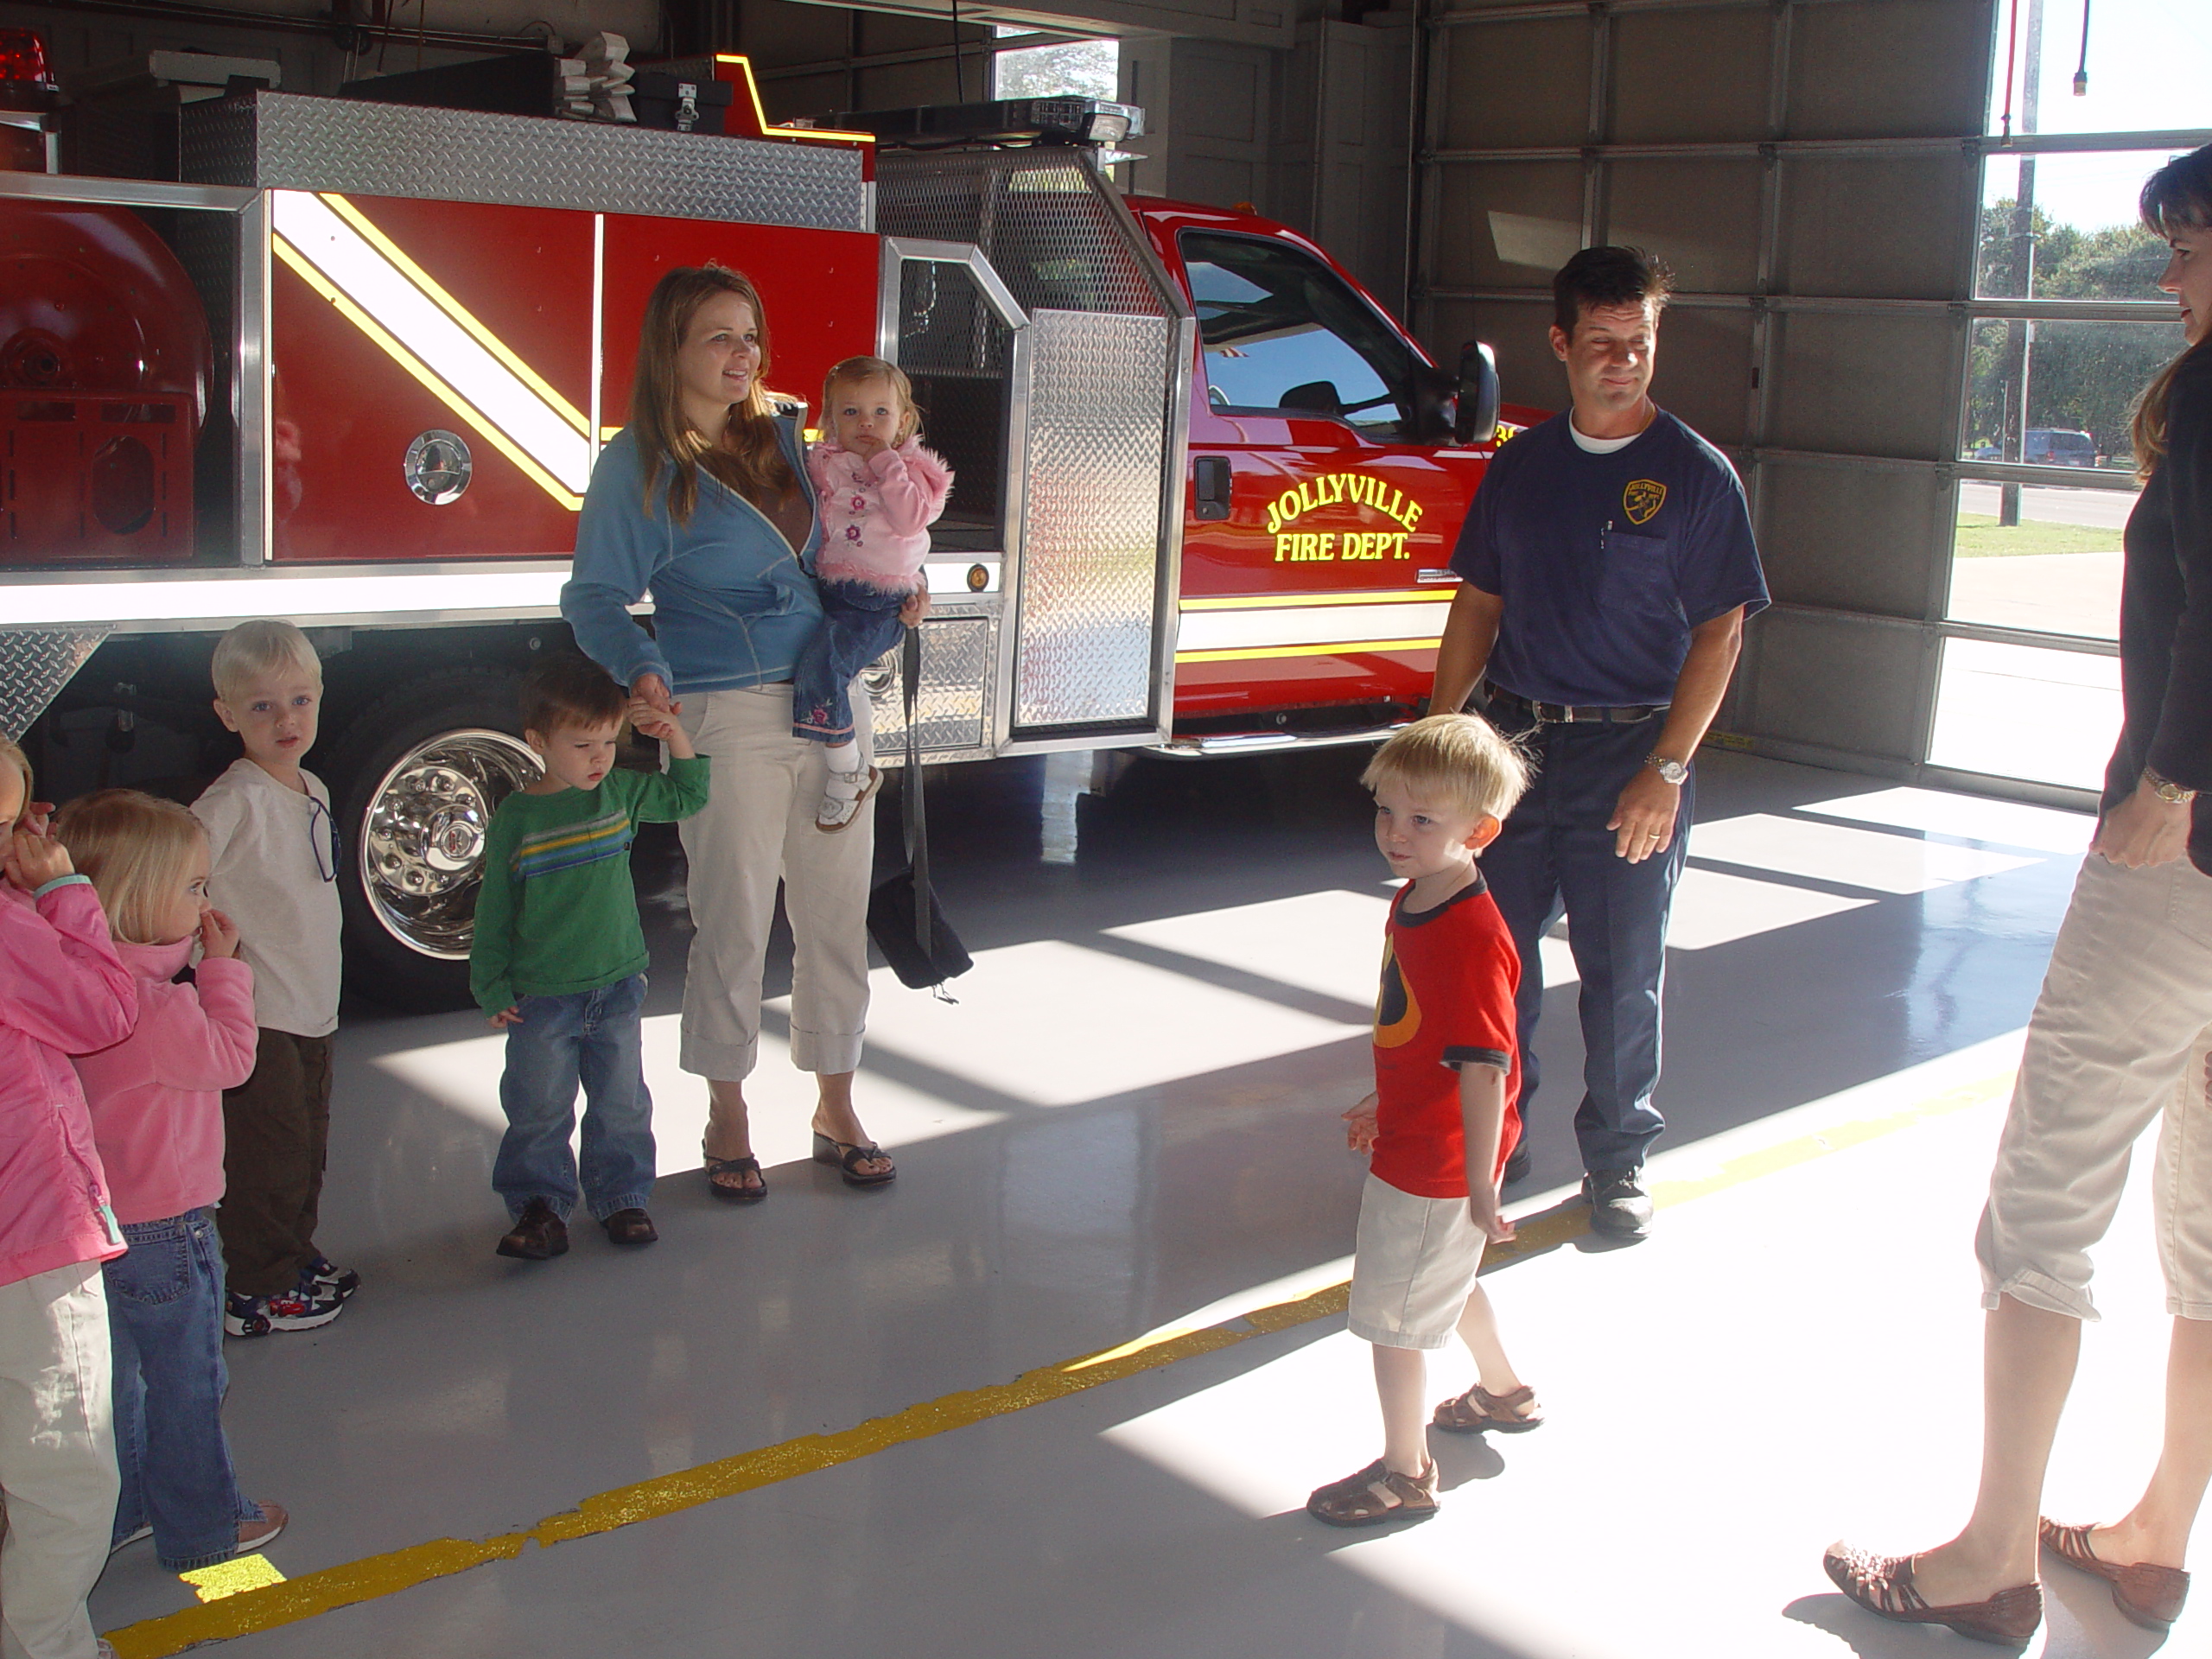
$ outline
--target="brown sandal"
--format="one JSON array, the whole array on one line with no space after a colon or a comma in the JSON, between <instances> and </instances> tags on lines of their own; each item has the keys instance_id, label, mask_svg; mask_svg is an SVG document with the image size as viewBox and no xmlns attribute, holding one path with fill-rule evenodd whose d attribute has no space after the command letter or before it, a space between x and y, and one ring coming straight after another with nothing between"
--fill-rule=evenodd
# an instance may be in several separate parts
<instances>
[{"instance_id":1,"label":"brown sandal","mask_svg":"<svg viewBox=\"0 0 2212 1659\"><path fill-rule=\"evenodd\" d=\"M1885 1557L1840 1545L1827 1551L1822 1563L1829 1577L1851 1600L1880 1618L1899 1623L1942 1625L1964 1637L2022 1652L2043 1619L2041 1586L2034 1583L2005 1588L1982 1602L1931 1606L1913 1585L1913 1556Z\"/></svg>"},{"instance_id":2,"label":"brown sandal","mask_svg":"<svg viewBox=\"0 0 2212 1659\"><path fill-rule=\"evenodd\" d=\"M1438 1511L1438 1470L1433 1460L1418 1478L1391 1471L1380 1459L1355 1474L1316 1490L1308 1499L1307 1513L1327 1524L1346 1528L1369 1526L1393 1521L1426 1518Z\"/></svg>"},{"instance_id":3,"label":"brown sandal","mask_svg":"<svg viewBox=\"0 0 2212 1659\"><path fill-rule=\"evenodd\" d=\"M2108 1582L2115 1608L2133 1624L2158 1632L2167 1632L2183 1610L2190 1576L2186 1571L2145 1562L2120 1567L2096 1557L2090 1544L2091 1526L2062 1526L2046 1518L2038 1519L2039 1541L2069 1566Z\"/></svg>"},{"instance_id":4,"label":"brown sandal","mask_svg":"<svg viewBox=\"0 0 2212 1659\"><path fill-rule=\"evenodd\" d=\"M1537 1406L1534 1388L1526 1384L1502 1395L1491 1395L1478 1383L1465 1394L1438 1404L1432 1421L1433 1427L1451 1433L1471 1433L1494 1432L1507 1433L1524 1433L1541 1426L1546 1419Z\"/></svg>"}]
</instances>

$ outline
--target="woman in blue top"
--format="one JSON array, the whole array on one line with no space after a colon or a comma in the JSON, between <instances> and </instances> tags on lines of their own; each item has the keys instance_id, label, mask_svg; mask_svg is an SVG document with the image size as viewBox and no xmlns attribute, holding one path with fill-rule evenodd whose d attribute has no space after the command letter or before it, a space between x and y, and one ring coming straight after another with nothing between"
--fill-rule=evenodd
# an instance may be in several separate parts
<instances>
[{"instance_id":1,"label":"woman in blue top","mask_svg":"<svg viewBox=\"0 0 2212 1659\"><path fill-rule=\"evenodd\" d=\"M650 296L643 322L629 426L601 451L583 505L573 571L561 603L581 647L646 704L676 712L701 754L713 760L709 805L680 826L696 937L689 957L681 1040L682 1067L709 1080L710 1110L703 1150L715 1195L738 1203L766 1197L741 1085L756 1064L763 965L779 878L795 941L790 1051L794 1065L817 1074L815 1154L856 1186L884 1184L896 1171L861 1126L850 1099L868 1001L865 920L874 854L869 816L842 834L817 830L826 750L791 734L792 667L822 620L810 569L819 535L798 429L801 411L772 402L763 384L769 363L766 319L758 292L743 275L712 265L670 270ZM651 589L655 632L645 632L627 608ZM867 744L867 699L857 700L855 718ZM925 594L909 606L910 625L927 611Z\"/></svg>"}]
</instances>

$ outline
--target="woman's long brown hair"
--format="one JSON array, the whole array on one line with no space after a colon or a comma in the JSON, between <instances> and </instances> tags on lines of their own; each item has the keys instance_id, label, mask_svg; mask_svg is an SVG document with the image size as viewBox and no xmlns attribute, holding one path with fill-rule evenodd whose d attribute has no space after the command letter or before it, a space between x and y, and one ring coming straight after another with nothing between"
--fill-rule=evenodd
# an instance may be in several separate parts
<instances>
[{"instance_id":1,"label":"woman's long brown hair","mask_svg":"<svg viewBox=\"0 0 2212 1659\"><path fill-rule=\"evenodd\" d=\"M2139 201L2143 226L2162 237L2170 237L2176 230L2212 230L2212 145L2207 145L2161 168L2145 182ZM2162 370L2139 398L2132 421L2132 438L2139 480L2146 480L2166 452L2167 411L2172 382L2184 363L2212 345L2212 332L2196 345L2186 348Z\"/></svg>"},{"instance_id":2,"label":"woman's long brown hair","mask_svg":"<svg viewBox=\"0 0 2212 1659\"><path fill-rule=\"evenodd\" d=\"M664 467L669 470L668 507L676 523L687 524L696 506L701 467L766 512L799 487L780 445L765 382L771 361L766 314L757 289L744 274L711 264L701 268L672 268L659 280L648 300L642 322L630 418L639 454L646 511L653 506ZM688 330L703 303L717 294L733 295L752 308L761 357L743 402L733 405L721 445L711 444L683 416L676 360Z\"/></svg>"}]
</instances>

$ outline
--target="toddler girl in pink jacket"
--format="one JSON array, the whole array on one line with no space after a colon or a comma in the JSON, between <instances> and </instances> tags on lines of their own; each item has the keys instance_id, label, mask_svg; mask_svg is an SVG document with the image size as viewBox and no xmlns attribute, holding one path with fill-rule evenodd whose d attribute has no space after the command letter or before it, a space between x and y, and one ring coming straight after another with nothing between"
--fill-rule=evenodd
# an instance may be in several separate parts
<instances>
[{"instance_id":1,"label":"toddler girl in pink jacket","mask_svg":"<svg viewBox=\"0 0 2212 1659\"><path fill-rule=\"evenodd\" d=\"M105 790L70 802L57 817L54 831L97 889L114 930L117 953L136 981L138 1019L129 1038L76 1059L127 1255L105 1265L120 1497L111 1517L111 1548L151 1535L162 1568L187 1573L263 1547L284 1528L286 1512L240 1497L219 1415L227 1375L222 1357L223 1262L212 1212L225 1191L223 1090L241 1085L255 1068L257 1039L251 969L238 957L238 931L207 899L211 849L198 820L183 806L129 790Z\"/></svg>"},{"instance_id":2,"label":"toddler girl in pink jacket","mask_svg":"<svg viewBox=\"0 0 2212 1659\"><path fill-rule=\"evenodd\" d=\"M92 1659L100 1650L84 1605L105 1562L117 1494L108 1324L100 1262L124 1252L82 1094L67 1055L113 1044L129 1035L137 1011L131 980L118 957L96 895L31 805L29 767L20 749L0 739L0 1495L5 1495L8 1539L0 1563L0 1649L36 1659Z\"/></svg>"},{"instance_id":3,"label":"toddler girl in pink jacket","mask_svg":"<svg viewBox=\"0 0 2212 1659\"><path fill-rule=\"evenodd\" d=\"M794 668L794 733L828 746L828 779L816 822L822 830L842 830L880 779L860 758L849 691L856 674L898 643L904 630L899 612L922 587L921 569L931 543L927 528L944 511L953 476L939 457L918 443L919 417L906 375L884 359L849 358L830 372L823 391L823 435L807 457L823 535L815 572L824 621Z\"/></svg>"}]
</instances>

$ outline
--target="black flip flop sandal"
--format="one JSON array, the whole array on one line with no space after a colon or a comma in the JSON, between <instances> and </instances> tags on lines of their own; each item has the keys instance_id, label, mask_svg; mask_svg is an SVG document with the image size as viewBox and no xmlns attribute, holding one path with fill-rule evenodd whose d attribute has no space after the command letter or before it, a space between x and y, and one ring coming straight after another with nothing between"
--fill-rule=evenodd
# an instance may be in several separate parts
<instances>
[{"instance_id":1,"label":"black flip flop sandal","mask_svg":"<svg viewBox=\"0 0 2212 1659\"><path fill-rule=\"evenodd\" d=\"M860 1145L840 1142L818 1131L813 1133L813 1160L817 1162L840 1166L842 1178L847 1185L857 1187L869 1187L885 1185L896 1178L896 1167L875 1174L862 1174L855 1167L860 1162L887 1159L880 1147L873 1143Z\"/></svg>"},{"instance_id":2,"label":"black flip flop sandal","mask_svg":"<svg viewBox=\"0 0 2212 1659\"><path fill-rule=\"evenodd\" d=\"M756 1156L747 1155L734 1159L705 1158L704 1169L709 1179L710 1192L717 1199L735 1204L752 1204L763 1200L768 1195L764 1176L758 1185L730 1185L715 1179L715 1175L726 1173L761 1176L761 1169Z\"/></svg>"}]
</instances>

